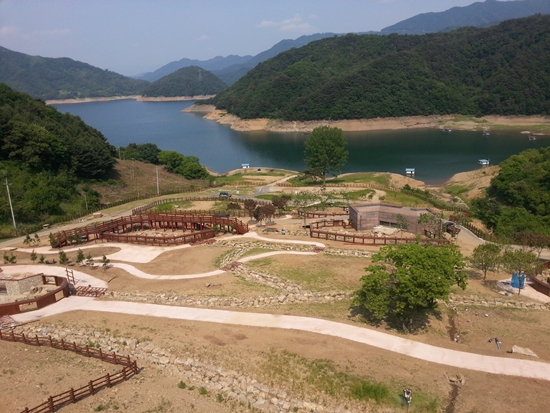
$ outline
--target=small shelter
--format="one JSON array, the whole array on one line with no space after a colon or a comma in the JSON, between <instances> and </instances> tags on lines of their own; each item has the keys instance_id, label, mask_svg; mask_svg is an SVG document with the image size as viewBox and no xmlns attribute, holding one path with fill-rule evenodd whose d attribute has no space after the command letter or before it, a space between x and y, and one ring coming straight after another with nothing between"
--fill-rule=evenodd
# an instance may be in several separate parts
<instances>
[{"instance_id":1,"label":"small shelter","mask_svg":"<svg viewBox=\"0 0 550 413\"><path fill-rule=\"evenodd\" d=\"M349 219L353 228L358 231L367 230L371 230L379 226L398 228L405 222L408 230L406 231L417 234L424 234L426 226L418 223L419 215L429 213L434 214L435 212L427 208L421 208L405 207L397 205L378 203L367 203L358 205L350 206L349 211Z\"/></svg>"},{"instance_id":2,"label":"small shelter","mask_svg":"<svg viewBox=\"0 0 550 413\"><path fill-rule=\"evenodd\" d=\"M479 159L478 162L479 165L484 166L488 166L490 165L490 161L487 159Z\"/></svg>"},{"instance_id":3,"label":"small shelter","mask_svg":"<svg viewBox=\"0 0 550 413\"><path fill-rule=\"evenodd\" d=\"M409 176L414 176L415 174L415 168L406 168L405 171L406 175Z\"/></svg>"},{"instance_id":4,"label":"small shelter","mask_svg":"<svg viewBox=\"0 0 550 413\"><path fill-rule=\"evenodd\" d=\"M241 163L241 168L244 169L249 169L250 167L249 163L243 163L242 165Z\"/></svg>"}]
</instances>

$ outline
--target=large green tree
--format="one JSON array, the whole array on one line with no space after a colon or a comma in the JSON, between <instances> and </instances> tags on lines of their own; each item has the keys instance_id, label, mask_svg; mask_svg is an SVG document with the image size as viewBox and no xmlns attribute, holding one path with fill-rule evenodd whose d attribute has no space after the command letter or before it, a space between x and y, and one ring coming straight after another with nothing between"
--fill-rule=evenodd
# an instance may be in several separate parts
<instances>
[{"instance_id":1,"label":"large green tree","mask_svg":"<svg viewBox=\"0 0 550 413\"><path fill-rule=\"evenodd\" d=\"M349 153L347 149L347 141L341 129L327 126L321 126L313 130L312 133L305 143L305 162L309 169L309 171L323 180L323 183L326 179L327 175L337 176L347 161Z\"/></svg>"},{"instance_id":2,"label":"large green tree","mask_svg":"<svg viewBox=\"0 0 550 413\"><path fill-rule=\"evenodd\" d=\"M495 269L500 263L501 259L501 255L502 249L499 245L491 243L479 244L474 250L472 254L469 258L469 261L472 266L482 271L484 280L486 279L487 271Z\"/></svg>"},{"instance_id":3,"label":"large green tree","mask_svg":"<svg viewBox=\"0 0 550 413\"><path fill-rule=\"evenodd\" d=\"M382 247L379 252L373 256L373 264L365 268L368 274L361 278L362 286L354 295L354 302L366 309L371 317L377 320L398 321L402 324L404 330L410 329L413 325L414 317L426 310L435 308L438 299L448 299L452 285L457 285L464 289L466 285L467 276L463 270L464 266L464 258L456 245L452 244L438 246L413 244Z\"/></svg>"}]
</instances>

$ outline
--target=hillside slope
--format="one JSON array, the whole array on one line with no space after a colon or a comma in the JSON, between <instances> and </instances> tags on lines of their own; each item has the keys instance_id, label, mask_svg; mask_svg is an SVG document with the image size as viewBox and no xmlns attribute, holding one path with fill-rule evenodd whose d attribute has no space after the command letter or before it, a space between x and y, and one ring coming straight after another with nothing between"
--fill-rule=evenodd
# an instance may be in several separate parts
<instances>
[{"instance_id":1,"label":"hillside slope","mask_svg":"<svg viewBox=\"0 0 550 413\"><path fill-rule=\"evenodd\" d=\"M466 26L484 27L496 24L506 20L527 17L536 14L550 14L550 0L537 0L505 1L487 0L484 2L477 2L464 7L454 7L446 11L435 13L425 13L417 15L381 30L381 34L388 34L392 33L405 34L422 34L443 31Z\"/></svg>"},{"instance_id":2,"label":"hillside slope","mask_svg":"<svg viewBox=\"0 0 550 413\"><path fill-rule=\"evenodd\" d=\"M350 35L325 39L283 53L259 65L228 89L217 95L212 101L218 109L223 109L244 119L261 118L292 120L350 119L423 115L464 114L480 116L491 114L500 115L528 115L550 113L550 24L550 16L538 15L522 19L510 20L487 29L465 28L453 32L430 34L420 36L400 35Z\"/></svg>"},{"instance_id":3,"label":"hillside slope","mask_svg":"<svg viewBox=\"0 0 550 413\"><path fill-rule=\"evenodd\" d=\"M182 68L152 83L143 90L142 97L166 97L187 96L214 95L227 88L227 85L220 79L211 73L197 66L191 66Z\"/></svg>"},{"instance_id":4,"label":"hillside slope","mask_svg":"<svg viewBox=\"0 0 550 413\"><path fill-rule=\"evenodd\" d=\"M20 92L26 93L35 98L45 100L94 97L104 97L138 95L148 82L132 79L116 73L98 68L85 63L66 58L46 58L38 56L31 56L0 47L0 81Z\"/></svg>"}]
</instances>

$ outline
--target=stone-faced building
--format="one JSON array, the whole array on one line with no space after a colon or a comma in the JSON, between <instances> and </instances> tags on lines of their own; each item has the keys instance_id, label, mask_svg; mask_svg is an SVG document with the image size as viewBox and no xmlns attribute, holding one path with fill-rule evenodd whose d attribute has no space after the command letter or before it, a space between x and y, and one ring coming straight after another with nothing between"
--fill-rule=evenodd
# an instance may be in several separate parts
<instances>
[{"instance_id":1,"label":"stone-faced building","mask_svg":"<svg viewBox=\"0 0 550 413\"><path fill-rule=\"evenodd\" d=\"M350 206L349 213L349 219L353 228L357 230L370 230L379 225L393 227L399 227L398 216L402 216L407 223L407 231L416 234L423 234L427 226L418 223L419 215L428 213L432 214L435 212L427 208L418 208L406 207L395 205L379 203L367 203L353 206Z\"/></svg>"}]
</instances>

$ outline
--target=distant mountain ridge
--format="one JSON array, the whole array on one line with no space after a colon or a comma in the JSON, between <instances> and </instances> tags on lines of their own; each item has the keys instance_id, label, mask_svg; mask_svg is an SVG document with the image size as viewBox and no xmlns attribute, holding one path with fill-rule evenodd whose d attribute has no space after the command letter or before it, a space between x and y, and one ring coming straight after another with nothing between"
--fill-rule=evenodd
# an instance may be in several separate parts
<instances>
[{"instance_id":1,"label":"distant mountain ridge","mask_svg":"<svg viewBox=\"0 0 550 413\"><path fill-rule=\"evenodd\" d=\"M446 11L434 13L423 13L405 20L381 30L380 34L388 34L392 33L405 34L423 34L449 30L461 27L468 26L483 27L497 24L505 20L527 17L536 14L550 14L550 0L531 0L509 1L486 0L485 2L477 2L468 6L460 7L454 7Z\"/></svg>"},{"instance_id":2,"label":"distant mountain ridge","mask_svg":"<svg viewBox=\"0 0 550 413\"><path fill-rule=\"evenodd\" d=\"M136 79L145 80L149 82L153 82L176 71L184 67L197 66L209 71L221 70L230 66L235 65L242 64L254 57L249 55L245 56L229 55L225 57L219 56L203 61L193 59L183 58L178 61L174 61L167 64L154 71L131 77Z\"/></svg>"},{"instance_id":3,"label":"distant mountain ridge","mask_svg":"<svg viewBox=\"0 0 550 413\"><path fill-rule=\"evenodd\" d=\"M210 72L197 66L184 67L152 83L143 90L142 97L168 97L189 96L214 95L227 88L227 84Z\"/></svg>"},{"instance_id":4,"label":"distant mountain ridge","mask_svg":"<svg viewBox=\"0 0 550 413\"><path fill-rule=\"evenodd\" d=\"M203 61L184 58L178 61L171 62L152 72L133 77L136 79L145 80L152 82L157 80L183 67L194 66L198 66L206 70L210 71L228 84L232 84L259 63L266 60L294 47L301 47L313 41L337 35L333 33L318 33L320 34L306 35L302 36L294 40L286 39L279 42L269 49L254 56L242 56L230 55L226 57L217 56L215 58Z\"/></svg>"},{"instance_id":5,"label":"distant mountain ridge","mask_svg":"<svg viewBox=\"0 0 550 413\"><path fill-rule=\"evenodd\" d=\"M378 34L385 35L393 33L404 34L422 34L450 30L466 26L484 27L497 24L505 20L525 17L536 14L550 14L550 0L529 0L507 1L487 0L483 2L477 2L465 7L454 7L446 11L434 13L424 13L387 27L378 32L363 32L355 34ZM233 84L259 63L264 61L292 48L304 46L311 42L328 37L345 35L333 33L319 33L302 36L294 40L286 39L281 41L269 49L254 56L238 56L230 55L226 57L217 56L216 58L204 61L185 59L170 63L150 73L134 77L138 79L153 81L182 67L195 65L210 71L229 85Z\"/></svg>"},{"instance_id":6,"label":"distant mountain ridge","mask_svg":"<svg viewBox=\"0 0 550 413\"><path fill-rule=\"evenodd\" d=\"M35 98L46 100L91 97L139 95L148 82L129 78L111 71L101 69L82 62L76 61L69 58L46 58L38 56L32 56L10 50L0 46L0 83L4 83L17 91L26 93Z\"/></svg>"}]
</instances>

